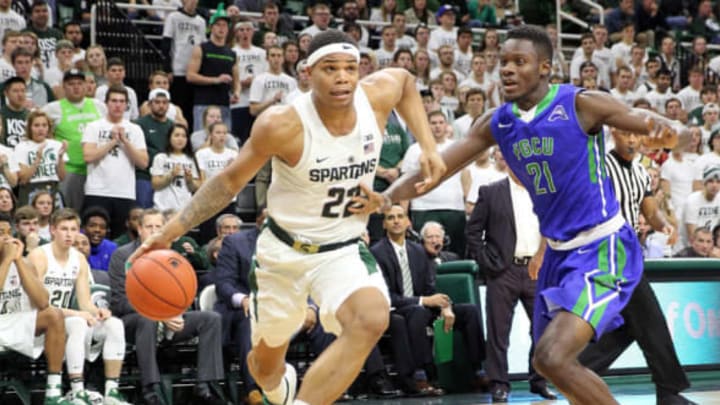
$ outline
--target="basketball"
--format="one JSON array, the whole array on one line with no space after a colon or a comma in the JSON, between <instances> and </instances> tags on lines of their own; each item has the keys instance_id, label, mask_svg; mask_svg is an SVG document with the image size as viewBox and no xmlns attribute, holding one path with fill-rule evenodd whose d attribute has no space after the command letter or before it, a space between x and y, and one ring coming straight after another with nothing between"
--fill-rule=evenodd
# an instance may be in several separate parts
<instances>
[{"instance_id":1,"label":"basketball","mask_svg":"<svg viewBox=\"0 0 720 405\"><path fill-rule=\"evenodd\" d=\"M129 270L126 277L126 293L129 301L136 311L147 318L158 321L166 320L182 314L193 302L196 295L197 281L195 272L191 264L180 254L171 250L154 250L136 259Z\"/></svg>"}]
</instances>

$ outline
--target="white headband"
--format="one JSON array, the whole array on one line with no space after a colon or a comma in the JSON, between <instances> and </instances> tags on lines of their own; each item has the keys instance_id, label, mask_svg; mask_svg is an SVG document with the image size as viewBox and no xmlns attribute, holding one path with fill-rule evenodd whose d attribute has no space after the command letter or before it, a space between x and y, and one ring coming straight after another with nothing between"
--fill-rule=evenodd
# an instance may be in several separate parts
<instances>
[{"instance_id":1,"label":"white headband","mask_svg":"<svg viewBox=\"0 0 720 405\"><path fill-rule=\"evenodd\" d=\"M307 65L312 66L316 64L320 59L330 54L337 53L343 53L354 57L359 64L360 53L357 47L351 44L347 43L333 43L321 47L313 52L307 59Z\"/></svg>"}]
</instances>

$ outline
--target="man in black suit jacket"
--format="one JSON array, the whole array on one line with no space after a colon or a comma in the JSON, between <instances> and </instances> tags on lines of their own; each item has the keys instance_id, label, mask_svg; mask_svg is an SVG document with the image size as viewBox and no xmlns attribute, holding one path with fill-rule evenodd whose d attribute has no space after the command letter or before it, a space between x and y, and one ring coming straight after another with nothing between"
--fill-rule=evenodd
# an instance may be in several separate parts
<instances>
[{"instance_id":1,"label":"man in black suit jacket","mask_svg":"<svg viewBox=\"0 0 720 405\"><path fill-rule=\"evenodd\" d=\"M446 331L456 326L464 334L469 360L479 375L467 377L474 379L481 375L484 349L477 306L470 304L452 304L448 296L436 292L434 266L422 245L405 239L405 233L411 224L402 206L395 205L385 214L384 225L386 236L372 246L371 250L386 279L393 309L389 330L395 353L398 372L403 379L401 383L403 389L412 391L412 386L408 387L410 376L419 370L416 388L427 394L438 395L442 391L429 386L426 374L424 380L421 372L431 366L433 362L431 341L426 337L426 329L439 314L444 318ZM407 264L407 268L403 270L402 260ZM404 261L399 255L405 255ZM407 274L411 280L407 280Z\"/></svg>"},{"instance_id":2,"label":"man in black suit jacket","mask_svg":"<svg viewBox=\"0 0 720 405\"><path fill-rule=\"evenodd\" d=\"M541 239L537 220L532 213L532 206L527 191L510 177L479 187L478 198L466 228L466 239L469 257L475 260L487 276L486 300L488 345L486 369L488 377L491 381L491 391L494 402L506 402L510 389L508 371L507 352L514 308L520 299L528 317L532 320L536 281L529 275L528 266L540 244ZM545 380L529 364L530 391L549 399L554 399L555 395L547 389ZM514 206L521 207L521 218L528 218L521 223L517 222ZM518 234L524 237L518 244ZM532 359L533 345L528 358ZM528 246L527 240L535 246Z\"/></svg>"}]
</instances>

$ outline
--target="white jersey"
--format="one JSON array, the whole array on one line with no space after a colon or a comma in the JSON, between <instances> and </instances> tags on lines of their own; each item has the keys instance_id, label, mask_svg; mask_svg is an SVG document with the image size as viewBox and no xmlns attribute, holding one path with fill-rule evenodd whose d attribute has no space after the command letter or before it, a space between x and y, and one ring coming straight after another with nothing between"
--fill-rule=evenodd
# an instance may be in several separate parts
<instances>
[{"instance_id":1,"label":"white jersey","mask_svg":"<svg viewBox=\"0 0 720 405\"><path fill-rule=\"evenodd\" d=\"M455 49L454 54L454 61L453 68L458 71L462 72L466 77L472 74L471 66L471 62L474 54L470 46L466 52L464 52L459 49Z\"/></svg>"},{"instance_id":2,"label":"white jersey","mask_svg":"<svg viewBox=\"0 0 720 405\"><path fill-rule=\"evenodd\" d=\"M187 65L192 53L193 47L206 41L206 21L198 14L191 16L180 10L169 13L165 20L162 37L171 39L171 45L170 56L172 59L172 74L183 77L187 74Z\"/></svg>"},{"instance_id":3,"label":"white jersey","mask_svg":"<svg viewBox=\"0 0 720 405\"><path fill-rule=\"evenodd\" d=\"M374 51L377 63L378 69L382 69L388 67L392 67L393 63L394 54L398 48L397 47L391 50L387 50L384 48L380 48Z\"/></svg>"},{"instance_id":4,"label":"white jersey","mask_svg":"<svg viewBox=\"0 0 720 405\"><path fill-rule=\"evenodd\" d=\"M700 90L693 89L691 86L686 86L677 93L676 97L681 101L683 109L689 112L699 107L704 106L700 96Z\"/></svg>"},{"instance_id":5,"label":"white jersey","mask_svg":"<svg viewBox=\"0 0 720 405\"><path fill-rule=\"evenodd\" d=\"M70 248L67 262L62 266L56 259L53 253L52 242L44 245L40 246L47 262L47 270L44 278L43 283L49 294L49 305L59 308L68 308L70 305L70 301L75 285L75 283L81 268L80 252L73 247Z\"/></svg>"},{"instance_id":6,"label":"white jersey","mask_svg":"<svg viewBox=\"0 0 720 405\"><path fill-rule=\"evenodd\" d=\"M135 200L135 166L119 144L118 144L96 163L87 163L87 176L85 184L85 195L130 199ZM146 150L145 135L139 126L126 120L114 125L105 118L101 119L88 123L83 133L82 143L95 143L99 148L112 141L111 131L115 125L121 126L133 147L137 149Z\"/></svg>"},{"instance_id":7,"label":"white jersey","mask_svg":"<svg viewBox=\"0 0 720 405\"><path fill-rule=\"evenodd\" d=\"M356 89L354 96L354 106L356 113L356 127L345 136L333 136L327 131L312 101L312 92L305 93L294 100L292 104L302 122L304 139L302 156L297 164L292 167L280 159L272 157L272 179L267 193L268 213L278 225L292 235L306 238L315 243L323 244L343 241L357 237L366 229L368 216L351 214L348 210L352 197L360 194L359 183L372 184L377 166L382 145L383 133L378 126L375 114L361 84Z\"/></svg>"},{"instance_id":8,"label":"white jersey","mask_svg":"<svg viewBox=\"0 0 720 405\"><path fill-rule=\"evenodd\" d=\"M622 92L616 88L612 88L609 93L615 98L621 101L631 108L634 102L638 97L633 91L629 90Z\"/></svg>"},{"instance_id":9,"label":"white jersey","mask_svg":"<svg viewBox=\"0 0 720 405\"><path fill-rule=\"evenodd\" d=\"M14 68L10 62L4 58L0 56L0 83L5 81L10 78L16 76L16 73Z\"/></svg>"},{"instance_id":10,"label":"white jersey","mask_svg":"<svg viewBox=\"0 0 720 405\"><path fill-rule=\"evenodd\" d=\"M8 30L21 31L26 28L26 21L24 17L15 11L10 9L6 12L0 12L0 40L4 39L4 33Z\"/></svg>"},{"instance_id":11,"label":"white jersey","mask_svg":"<svg viewBox=\"0 0 720 405\"><path fill-rule=\"evenodd\" d=\"M283 104L286 96L291 92L297 88L297 81L292 77L284 73L276 74L269 72L265 72L255 77L252 83L250 90L249 99L250 103L261 103L273 98L277 92L281 92Z\"/></svg>"},{"instance_id":12,"label":"white jersey","mask_svg":"<svg viewBox=\"0 0 720 405\"><path fill-rule=\"evenodd\" d=\"M254 46L246 49L236 45L231 49L235 52L238 69L239 80L243 81L250 77L256 77L267 70L267 63L266 52L264 49ZM231 106L231 108L245 108L249 107L250 86L243 86L240 95L239 101Z\"/></svg>"},{"instance_id":13,"label":"white jersey","mask_svg":"<svg viewBox=\"0 0 720 405\"><path fill-rule=\"evenodd\" d=\"M479 188L484 185L503 179L508 176L507 173L498 171L493 164L483 168L474 163L467 166L471 177L471 185L466 201L475 204L479 194Z\"/></svg>"},{"instance_id":14,"label":"white jersey","mask_svg":"<svg viewBox=\"0 0 720 405\"><path fill-rule=\"evenodd\" d=\"M194 162L190 157L184 154L177 155L173 154L159 153L154 157L150 171L151 176L158 176L170 174L177 165L181 167L180 174L173 179L168 186L162 189L154 191L153 201L155 208L163 211L169 209L180 210L191 199L192 195L187 185L184 174L184 169L191 169L193 178L198 178L199 174Z\"/></svg>"},{"instance_id":15,"label":"white jersey","mask_svg":"<svg viewBox=\"0 0 720 405\"><path fill-rule=\"evenodd\" d=\"M22 286L20 277L15 263L11 263L3 287L2 291L0 291L0 315L30 311L33 309L29 297Z\"/></svg>"},{"instance_id":16,"label":"white jersey","mask_svg":"<svg viewBox=\"0 0 720 405\"><path fill-rule=\"evenodd\" d=\"M38 183L43 182L60 181L57 171L59 159L63 159L65 163L69 159L67 155L59 156L59 152L62 147L62 143L54 139L47 139L41 144L33 141L27 140L22 141L16 146L14 151L15 159L18 163L30 167L37 158L37 152L41 145L45 145L43 151L40 164L30 180L30 183Z\"/></svg>"},{"instance_id":17,"label":"white jersey","mask_svg":"<svg viewBox=\"0 0 720 405\"><path fill-rule=\"evenodd\" d=\"M683 220L680 234L685 246L689 246L689 242L691 235L687 235L687 224L691 224L697 227L705 227L711 230L720 223L720 193L717 193L711 201L707 200L703 190L691 193L688 197L683 208Z\"/></svg>"}]
</instances>

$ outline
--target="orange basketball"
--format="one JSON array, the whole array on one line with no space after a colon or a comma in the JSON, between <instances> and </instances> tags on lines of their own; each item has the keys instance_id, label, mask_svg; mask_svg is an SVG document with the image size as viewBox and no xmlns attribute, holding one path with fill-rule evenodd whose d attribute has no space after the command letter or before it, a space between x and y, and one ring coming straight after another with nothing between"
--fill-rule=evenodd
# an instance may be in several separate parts
<instances>
[{"instance_id":1,"label":"orange basketball","mask_svg":"<svg viewBox=\"0 0 720 405\"><path fill-rule=\"evenodd\" d=\"M197 289L197 281L195 272L191 264L180 254L171 250L154 250L136 259L133 263L126 276L126 294L131 304L138 313L150 319L160 321L175 317L183 313L193 302Z\"/></svg>"}]
</instances>

